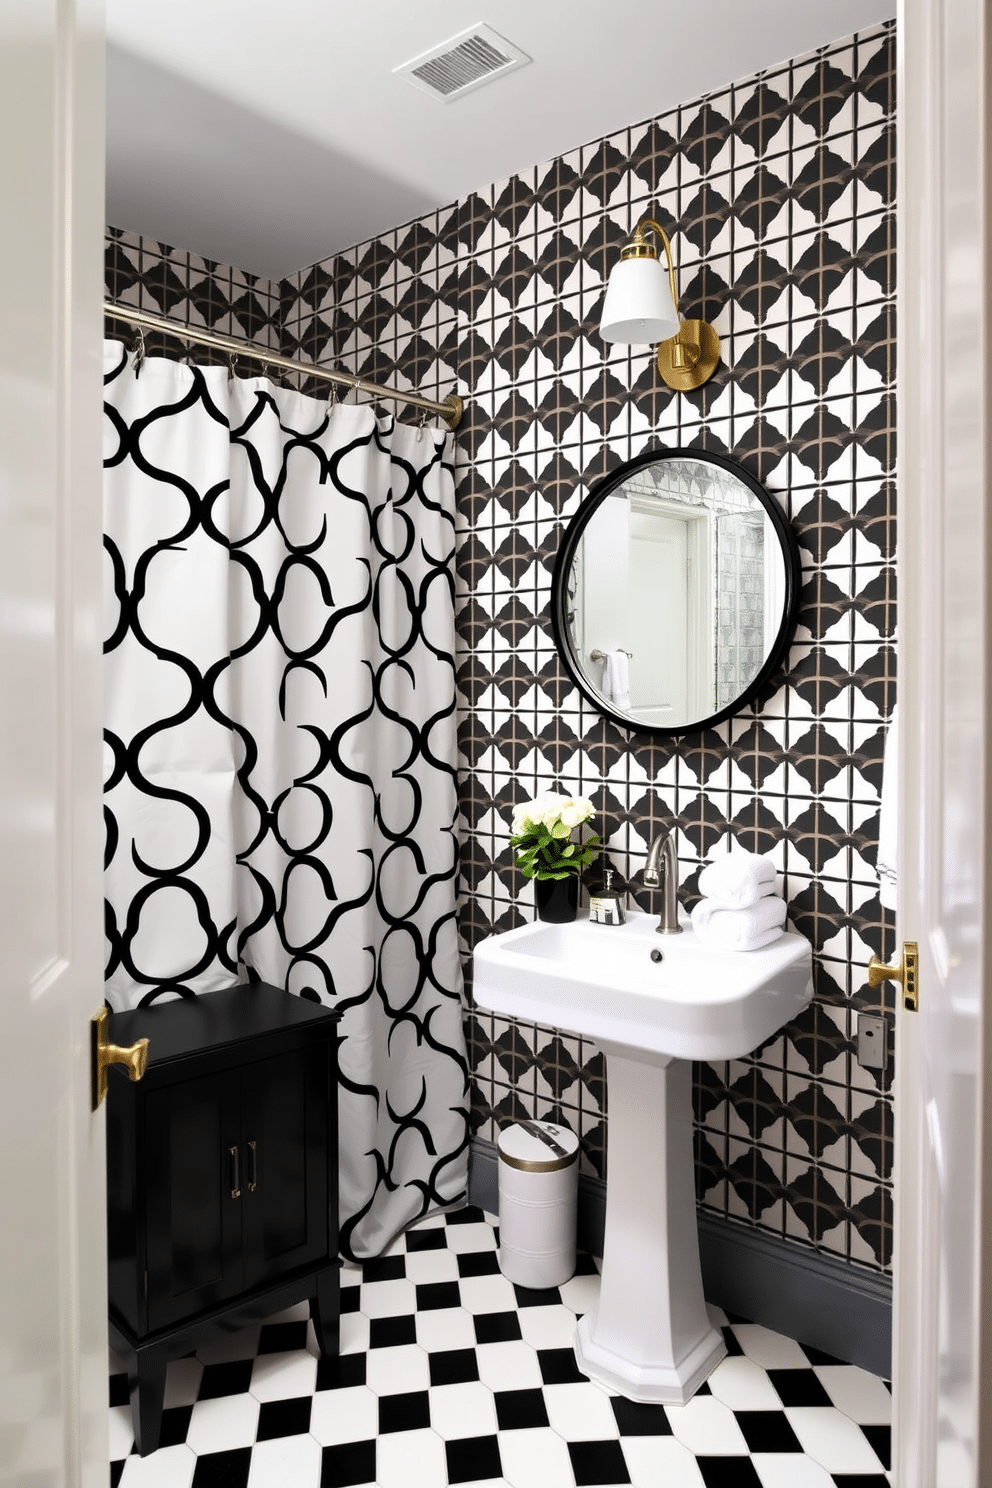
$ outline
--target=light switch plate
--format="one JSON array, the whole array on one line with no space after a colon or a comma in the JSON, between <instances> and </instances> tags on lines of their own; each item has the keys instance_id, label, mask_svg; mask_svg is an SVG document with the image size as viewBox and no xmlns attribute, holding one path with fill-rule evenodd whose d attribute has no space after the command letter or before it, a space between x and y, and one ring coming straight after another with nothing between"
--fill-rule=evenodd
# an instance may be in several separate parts
<instances>
[{"instance_id":1,"label":"light switch plate","mask_svg":"<svg viewBox=\"0 0 992 1488\"><path fill-rule=\"evenodd\" d=\"M888 1036L887 1023L884 1016L862 1012L858 1014L857 1033L857 1060L863 1067L882 1070L886 1069L888 1060Z\"/></svg>"}]
</instances>

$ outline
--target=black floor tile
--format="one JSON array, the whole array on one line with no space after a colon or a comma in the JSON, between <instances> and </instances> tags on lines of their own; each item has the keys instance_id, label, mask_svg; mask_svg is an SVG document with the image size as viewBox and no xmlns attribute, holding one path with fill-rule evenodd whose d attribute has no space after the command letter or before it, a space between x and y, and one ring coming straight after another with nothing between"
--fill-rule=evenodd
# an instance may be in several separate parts
<instances>
[{"instance_id":1,"label":"black floor tile","mask_svg":"<svg viewBox=\"0 0 992 1488\"><path fill-rule=\"evenodd\" d=\"M516 1312L496 1312L476 1315L474 1320L477 1344L519 1340L522 1337L519 1320Z\"/></svg>"},{"instance_id":2,"label":"black floor tile","mask_svg":"<svg viewBox=\"0 0 992 1488\"><path fill-rule=\"evenodd\" d=\"M320 1488L350 1488L354 1485L374 1482L376 1475L376 1443L372 1440L323 1447Z\"/></svg>"},{"instance_id":3,"label":"black floor tile","mask_svg":"<svg viewBox=\"0 0 992 1488\"><path fill-rule=\"evenodd\" d=\"M129 1393L128 1382L126 1373L118 1373L110 1376L109 1385L109 1405L113 1407L129 1404Z\"/></svg>"},{"instance_id":4,"label":"black floor tile","mask_svg":"<svg viewBox=\"0 0 992 1488\"><path fill-rule=\"evenodd\" d=\"M885 1475L881 1474L833 1474L833 1481L836 1488L890 1488L889 1480Z\"/></svg>"},{"instance_id":5,"label":"black floor tile","mask_svg":"<svg viewBox=\"0 0 992 1488\"><path fill-rule=\"evenodd\" d=\"M631 1482L620 1443L616 1441L584 1441L568 1443L568 1449L577 1488L583 1488L588 1485L627 1484Z\"/></svg>"},{"instance_id":6,"label":"black floor tile","mask_svg":"<svg viewBox=\"0 0 992 1488\"><path fill-rule=\"evenodd\" d=\"M165 1447L185 1444L192 1414L192 1406L186 1406L167 1409L163 1411L159 1447Z\"/></svg>"},{"instance_id":7,"label":"black floor tile","mask_svg":"<svg viewBox=\"0 0 992 1488\"><path fill-rule=\"evenodd\" d=\"M406 1274L404 1255L386 1256L368 1260L362 1263L362 1283L373 1283L400 1279L404 1279Z\"/></svg>"},{"instance_id":8,"label":"black floor tile","mask_svg":"<svg viewBox=\"0 0 992 1488\"><path fill-rule=\"evenodd\" d=\"M499 1273L500 1269L498 1256L496 1250L484 1250L486 1251L469 1252L457 1255L459 1277L471 1277Z\"/></svg>"},{"instance_id":9,"label":"black floor tile","mask_svg":"<svg viewBox=\"0 0 992 1488\"><path fill-rule=\"evenodd\" d=\"M437 1249L446 1249L447 1245L444 1226L420 1230L409 1230L406 1235L406 1249L408 1253Z\"/></svg>"},{"instance_id":10,"label":"black floor tile","mask_svg":"<svg viewBox=\"0 0 992 1488\"><path fill-rule=\"evenodd\" d=\"M777 1369L768 1371L768 1377L779 1396L784 1406L832 1406L832 1401L812 1369Z\"/></svg>"},{"instance_id":11,"label":"black floor tile","mask_svg":"<svg viewBox=\"0 0 992 1488\"><path fill-rule=\"evenodd\" d=\"M318 1359L316 1382L316 1391L364 1385L366 1381L366 1355L362 1353L353 1353L334 1358Z\"/></svg>"},{"instance_id":12,"label":"black floor tile","mask_svg":"<svg viewBox=\"0 0 992 1488\"><path fill-rule=\"evenodd\" d=\"M261 1329L258 1350L258 1354L265 1354L305 1350L307 1343L308 1325L306 1321L296 1321L264 1325Z\"/></svg>"},{"instance_id":13,"label":"black floor tile","mask_svg":"<svg viewBox=\"0 0 992 1488\"><path fill-rule=\"evenodd\" d=\"M370 1348L397 1346L416 1343L416 1319L414 1313L396 1317L374 1318L370 1320Z\"/></svg>"},{"instance_id":14,"label":"black floor tile","mask_svg":"<svg viewBox=\"0 0 992 1488\"><path fill-rule=\"evenodd\" d=\"M110 1471L109 1482L110 1488L118 1488L124 1469L126 1459L125 1459L110 1462Z\"/></svg>"},{"instance_id":15,"label":"black floor tile","mask_svg":"<svg viewBox=\"0 0 992 1488\"><path fill-rule=\"evenodd\" d=\"M497 1437L493 1435L448 1441L445 1445L447 1464L448 1483L452 1485L502 1477L502 1465Z\"/></svg>"},{"instance_id":16,"label":"black floor tile","mask_svg":"<svg viewBox=\"0 0 992 1488\"><path fill-rule=\"evenodd\" d=\"M450 1225L484 1222L485 1216L481 1209L473 1205L467 1205L461 1209L451 1212L445 1215L445 1224Z\"/></svg>"},{"instance_id":17,"label":"black floor tile","mask_svg":"<svg viewBox=\"0 0 992 1488\"><path fill-rule=\"evenodd\" d=\"M877 1455L883 1467L891 1469L891 1427L887 1425L863 1425L860 1429Z\"/></svg>"},{"instance_id":18,"label":"black floor tile","mask_svg":"<svg viewBox=\"0 0 992 1488\"><path fill-rule=\"evenodd\" d=\"M198 1456L192 1479L192 1488L247 1488L252 1452L249 1447Z\"/></svg>"},{"instance_id":19,"label":"black floor tile","mask_svg":"<svg viewBox=\"0 0 992 1488\"><path fill-rule=\"evenodd\" d=\"M637 1403L620 1396L611 1397L611 1403L621 1436L662 1435L672 1435L672 1429L664 1407L659 1404Z\"/></svg>"},{"instance_id":20,"label":"black floor tile","mask_svg":"<svg viewBox=\"0 0 992 1488\"><path fill-rule=\"evenodd\" d=\"M498 1424L501 1430L524 1429L550 1426L543 1392L540 1388L494 1392Z\"/></svg>"},{"instance_id":21,"label":"black floor tile","mask_svg":"<svg viewBox=\"0 0 992 1488\"><path fill-rule=\"evenodd\" d=\"M574 1275L593 1275L597 1273L597 1268L592 1257L584 1252L578 1252L575 1265Z\"/></svg>"},{"instance_id":22,"label":"black floor tile","mask_svg":"<svg viewBox=\"0 0 992 1488\"><path fill-rule=\"evenodd\" d=\"M732 1329L729 1325L722 1328L721 1331L726 1344L728 1356L732 1357L743 1356L744 1350Z\"/></svg>"},{"instance_id":23,"label":"black floor tile","mask_svg":"<svg viewBox=\"0 0 992 1488\"><path fill-rule=\"evenodd\" d=\"M197 1396L198 1400L207 1400L247 1392L250 1386L254 1363L253 1358L226 1363L205 1366L202 1375Z\"/></svg>"},{"instance_id":24,"label":"black floor tile","mask_svg":"<svg viewBox=\"0 0 992 1488\"><path fill-rule=\"evenodd\" d=\"M340 1314L359 1312L360 1308L360 1286L356 1284L342 1287L340 1291Z\"/></svg>"},{"instance_id":25,"label":"black floor tile","mask_svg":"<svg viewBox=\"0 0 992 1488\"><path fill-rule=\"evenodd\" d=\"M750 1459L743 1456L725 1456L721 1457L698 1457L697 1464L706 1488L762 1488L761 1481Z\"/></svg>"},{"instance_id":26,"label":"black floor tile","mask_svg":"<svg viewBox=\"0 0 992 1488\"><path fill-rule=\"evenodd\" d=\"M303 1434L309 1432L312 1401L312 1396L307 1396L261 1403L256 1441L261 1441Z\"/></svg>"},{"instance_id":27,"label":"black floor tile","mask_svg":"<svg viewBox=\"0 0 992 1488\"><path fill-rule=\"evenodd\" d=\"M585 1383L587 1378L578 1368L573 1350L569 1348L538 1350L538 1359L544 1384Z\"/></svg>"},{"instance_id":28,"label":"black floor tile","mask_svg":"<svg viewBox=\"0 0 992 1488\"><path fill-rule=\"evenodd\" d=\"M514 1284L514 1291L518 1308L523 1307L557 1305L561 1305L561 1296L559 1288L533 1289Z\"/></svg>"},{"instance_id":29,"label":"black floor tile","mask_svg":"<svg viewBox=\"0 0 992 1488\"><path fill-rule=\"evenodd\" d=\"M474 1349L443 1351L429 1354L430 1379L432 1386L477 1381L479 1377L477 1356Z\"/></svg>"},{"instance_id":30,"label":"black floor tile","mask_svg":"<svg viewBox=\"0 0 992 1488\"><path fill-rule=\"evenodd\" d=\"M803 1449L783 1411L770 1410L766 1411L734 1411L736 1419L751 1452L778 1452L801 1453Z\"/></svg>"},{"instance_id":31,"label":"black floor tile","mask_svg":"<svg viewBox=\"0 0 992 1488\"><path fill-rule=\"evenodd\" d=\"M462 1304L458 1283L454 1281L423 1284L415 1287L417 1311L424 1311L457 1308Z\"/></svg>"},{"instance_id":32,"label":"black floor tile","mask_svg":"<svg viewBox=\"0 0 992 1488\"><path fill-rule=\"evenodd\" d=\"M429 1392L426 1390L379 1396L379 1434L430 1428L430 1415Z\"/></svg>"}]
</instances>

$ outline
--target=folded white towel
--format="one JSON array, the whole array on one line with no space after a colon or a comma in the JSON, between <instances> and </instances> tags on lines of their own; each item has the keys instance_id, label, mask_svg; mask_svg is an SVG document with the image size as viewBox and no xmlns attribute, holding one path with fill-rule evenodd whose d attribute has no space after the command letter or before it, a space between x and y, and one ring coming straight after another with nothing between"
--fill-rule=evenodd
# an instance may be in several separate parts
<instances>
[{"instance_id":1,"label":"folded white towel","mask_svg":"<svg viewBox=\"0 0 992 1488\"><path fill-rule=\"evenodd\" d=\"M734 910L724 908L711 900L703 899L693 908L690 918L699 942L715 949L746 951L759 948L774 941L783 933L787 912L785 900L770 894L744 909Z\"/></svg>"},{"instance_id":2,"label":"folded white towel","mask_svg":"<svg viewBox=\"0 0 992 1488\"><path fill-rule=\"evenodd\" d=\"M623 650L607 652L604 659L603 695L612 701L619 711L629 711L631 705L628 657Z\"/></svg>"},{"instance_id":3,"label":"folded white towel","mask_svg":"<svg viewBox=\"0 0 992 1488\"><path fill-rule=\"evenodd\" d=\"M699 877L699 892L724 909L744 909L775 891L776 869L772 857L736 850L715 860L703 869Z\"/></svg>"}]
</instances>

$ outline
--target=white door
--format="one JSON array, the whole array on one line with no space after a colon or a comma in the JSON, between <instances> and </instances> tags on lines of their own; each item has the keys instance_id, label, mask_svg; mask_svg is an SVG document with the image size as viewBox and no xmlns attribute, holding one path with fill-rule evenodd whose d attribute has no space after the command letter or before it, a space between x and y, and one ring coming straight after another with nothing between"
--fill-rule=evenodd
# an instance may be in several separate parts
<instances>
[{"instance_id":1,"label":"white door","mask_svg":"<svg viewBox=\"0 0 992 1488\"><path fill-rule=\"evenodd\" d=\"M0 1197L4 1263L0 1270L0 1483L18 1488L84 1484L106 1488L108 1467L105 1220L103 1118L89 1114L88 1017L102 1001L100 606L101 259L103 203L103 43L101 10L86 0L5 0L0 9L0 196L4 206L0 250L0 696Z\"/></svg>"},{"instance_id":2,"label":"white door","mask_svg":"<svg viewBox=\"0 0 992 1488\"><path fill-rule=\"evenodd\" d=\"M634 716L657 727L672 727L687 718L687 649L688 549L686 520L664 514L633 509L630 513L629 582L627 593L627 644L632 653L630 668L630 694Z\"/></svg>"},{"instance_id":3,"label":"white door","mask_svg":"<svg viewBox=\"0 0 992 1488\"><path fill-rule=\"evenodd\" d=\"M902 741L899 939L920 943L920 1012L898 1014L894 1403L896 1488L975 1488L992 1483L992 1432L981 1421L989 1406L989 1322L983 1315L990 1256L990 1159L982 1151L990 1110L989 934L984 900L989 808L988 637L990 466L989 345L992 274L987 151L991 137L989 7L985 0L907 0L901 27L899 313L899 469L900 730Z\"/></svg>"}]
</instances>

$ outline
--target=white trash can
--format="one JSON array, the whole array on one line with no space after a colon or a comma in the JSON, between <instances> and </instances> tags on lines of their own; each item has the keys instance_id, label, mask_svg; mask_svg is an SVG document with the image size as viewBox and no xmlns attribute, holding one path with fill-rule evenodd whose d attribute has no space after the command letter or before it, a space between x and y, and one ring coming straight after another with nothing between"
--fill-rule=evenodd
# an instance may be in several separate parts
<instances>
[{"instance_id":1,"label":"white trash can","mask_svg":"<svg viewBox=\"0 0 992 1488\"><path fill-rule=\"evenodd\" d=\"M560 1286L574 1274L576 1255L576 1215L579 1142L577 1136L566 1127L547 1122L530 1122L504 1127L498 1138L499 1170L500 1265L503 1274L512 1282L535 1290Z\"/></svg>"}]
</instances>

